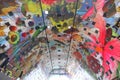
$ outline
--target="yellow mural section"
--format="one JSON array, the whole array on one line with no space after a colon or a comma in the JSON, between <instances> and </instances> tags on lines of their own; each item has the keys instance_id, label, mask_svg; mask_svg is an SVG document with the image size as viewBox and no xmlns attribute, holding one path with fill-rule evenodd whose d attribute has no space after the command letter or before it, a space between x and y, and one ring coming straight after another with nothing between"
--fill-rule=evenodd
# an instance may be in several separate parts
<instances>
[{"instance_id":1,"label":"yellow mural section","mask_svg":"<svg viewBox=\"0 0 120 80\"><path fill-rule=\"evenodd\" d=\"M0 26L0 37L3 36L5 36L5 32L4 31L5 27L4 26Z\"/></svg>"},{"instance_id":2,"label":"yellow mural section","mask_svg":"<svg viewBox=\"0 0 120 80\"><path fill-rule=\"evenodd\" d=\"M30 12L34 14L37 14L42 15L41 9L40 6L40 2L39 1L37 2L33 2L33 0L23 0L24 4L23 2L24 9L25 7L26 12ZM43 4L42 5L43 10L47 10L50 9L50 6Z\"/></svg>"}]
</instances>

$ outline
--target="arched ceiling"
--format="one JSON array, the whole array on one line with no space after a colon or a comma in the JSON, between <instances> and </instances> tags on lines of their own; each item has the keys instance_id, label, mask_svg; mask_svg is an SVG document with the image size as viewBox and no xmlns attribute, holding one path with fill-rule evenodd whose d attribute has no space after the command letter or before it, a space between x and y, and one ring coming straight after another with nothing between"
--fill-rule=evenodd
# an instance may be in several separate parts
<instances>
[{"instance_id":1,"label":"arched ceiling","mask_svg":"<svg viewBox=\"0 0 120 80\"><path fill-rule=\"evenodd\" d=\"M90 73L94 74L92 76L99 80L110 80L114 78L118 78L120 77L119 73L120 69L119 70L120 64L119 65L120 57L120 43L119 39L120 35L120 1L118 0L9 0L0 0L1 5L0 6L0 70L9 76L15 79L19 77L22 78L28 74L32 71L39 65L46 75L51 74L66 74L73 77L76 73L77 70L80 71L78 68L80 66L90 74Z\"/></svg>"}]
</instances>

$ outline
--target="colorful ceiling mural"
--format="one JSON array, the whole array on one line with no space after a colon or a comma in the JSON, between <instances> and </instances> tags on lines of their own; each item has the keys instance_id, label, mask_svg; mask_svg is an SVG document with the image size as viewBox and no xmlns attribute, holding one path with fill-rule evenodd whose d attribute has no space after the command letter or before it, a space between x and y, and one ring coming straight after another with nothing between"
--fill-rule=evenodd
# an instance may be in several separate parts
<instances>
[{"instance_id":1,"label":"colorful ceiling mural","mask_svg":"<svg viewBox=\"0 0 120 80\"><path fill-rule=\"evenodd\" d=\"M18 78L25 80L31 80L26 78L30 74L37 68L41 66L41 71L44 76L48 77L52 74L66 75L70 78L74 80L73 77L75 78L75 75L78 75L77 70L81 75L79 68L83 69L96 80L119 80L120 78L120 21L120 0L0 0L1 5L0 6L0 71L15 80ZM38 79L41 80L43 79Z\"/></svg>"}]
</instances>

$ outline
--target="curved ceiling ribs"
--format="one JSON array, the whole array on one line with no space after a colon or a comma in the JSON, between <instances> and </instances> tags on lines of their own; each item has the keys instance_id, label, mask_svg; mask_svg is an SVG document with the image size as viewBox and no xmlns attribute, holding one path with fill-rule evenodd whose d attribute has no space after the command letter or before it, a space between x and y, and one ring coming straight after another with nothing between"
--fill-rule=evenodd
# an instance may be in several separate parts
<instances>
[{"instance_id":1,"label":"curved ceiling ribs","mask_svg":"<svg viewBox=\"0 0 120 80\"><path fill-rule=\"evenodd\" d=\"M72 39L73 31L71 31L70 38L70 42L67 55L66 68L68 63L69 57L69 55L71 51L71 47ZM73 20L73 24L71 28L74 27L73 28L75 27L75 22L77 11L78 5L78 1L80 0L78 0L74 3L76 3L75 6L76 4L75 11L75 12ZM73 29L71 29L71 30L72 30Z\"/></svg>"},{"instance_id":2,"label":"curved ceiling ribs","mask_svg":"<svg viewBox=\"0 0 120 80\"><path fill-rule=\"evenodd\" d=\"M51 64L52 70L53 68L52 58L50 57L52 57L51 54L49 43L48 36L45 28L45 33L47 41L47 48L48 46L47 50L48 48L50 58ZM42 14L42 16L44 27L48 26L45 24L45 19L44 21L45 18L44 17L42 5L41 0L39 0L40 2L40 6Z\"/></svg>"}]
</instances>

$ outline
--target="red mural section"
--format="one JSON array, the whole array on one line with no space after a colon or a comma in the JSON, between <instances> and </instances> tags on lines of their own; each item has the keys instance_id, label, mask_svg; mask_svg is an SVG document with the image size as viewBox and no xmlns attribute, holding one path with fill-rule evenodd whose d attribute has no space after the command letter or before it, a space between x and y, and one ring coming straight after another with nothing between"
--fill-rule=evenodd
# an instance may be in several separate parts
<instances>
[{"instance_id":1,"label":"red mural section","mask_svg":"<svg viewBox=\"0 0 120 80\"><path fill-rule=\"evenodd\" d=\"M77 60L81 60L82 58L82 57L81 53L80 53L76 51L76 52L73 53L73 54Z\"/></svg>"}]
</instances>

